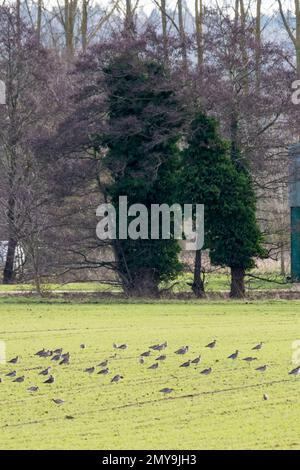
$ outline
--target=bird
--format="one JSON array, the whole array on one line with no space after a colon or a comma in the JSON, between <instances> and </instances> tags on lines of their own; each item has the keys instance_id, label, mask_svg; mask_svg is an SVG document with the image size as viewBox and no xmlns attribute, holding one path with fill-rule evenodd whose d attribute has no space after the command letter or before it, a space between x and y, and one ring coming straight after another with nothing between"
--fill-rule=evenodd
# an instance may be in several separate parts
<instances>
[{"instance_id":1,"label":"bird","mask_svg":"<svg viewBox=\"0 0 300 470\"><path fill-rule=\"evenodd\" d=\"M261 372L265 372L267 368L267 365L262 365L264 366L261 366L255 369L257 371Z\"/></svg>"},{"instance_id":2,"label":"bird","mask_svg":"<svg viewBox=\"0 0 300 470\"><path fill-rule=\"evenodd\" d=\"M269 401L269 396L266 394L263 395L263 400L267 401L268 399Z\"/></svg>"},{"instance_id":3,"label":"bird","mask_svg":"<svg viewBox=\"0 0 300 470\"><path fill-rule=\"evenodd\" d=\"M228 356L228 359L232 359L233 360L237 359L239 352L240 351L236 350L235 353L232 354Z\"/></svg>"},{"instance_id":4,"label":"bird","mask_svg":"<svg viewBox=\"0 0 300 470\"><path fill-rule=\"evenodd\" d=\"M48 379L42 383L48 384L51 384L55 382L55 379L51 374Z\"/></svg>"},{"instance_id":5,"label":"bird","mask_svg":"<svg viewBox=\"0 0 300 470\"><path fill-rule=\"evenodd\" d=\"M182 355L186 354L188 352L189 348L189 346L185 346L181 348L176 351L175 350L175 354Z\"/></svg>"},{"instance_id":6,"label":"bird","mask_svg":"<svg viewBox=\"0 0 300 470\"><path fill-rule=\"evenodd\" d=\"M123 376L118 374L119 375L114 376L111 380L111 383L117 383L124 378Z\"/></svg>"},{"instance_id":7,"label":"bird","mask_svg":"<svg viewBox=\"0 0 300 470\"><path fill-rule=\"evenodd\" d=\"M65 419L72 420L75 418L71 415L67 415L66 414Z\"/></svg>"},{"instance_id":8,"label":"bird","mask_svg":"<svg viewBox=\"0 0 300 470\"><path fill-rule=\"evenodd\" d=\"M105 368L101 370L98 372L98 374L105 375L109 374L109 369L107 368Z\"/></svg>"},{"instance_id":9,"label":"bird","mask_svg":"<svg viewBox=\"0 0 300 470\"><path fill-rule=\"evenodd\" d=\"M161 351L167 348L167 342L164 342L164 343L157 345L157 348L156 346L155 350L160 351Z\"/></svg>"},{"instance_id":10,"label":"bird","mask_svg":"<svg viewBox=\"0 0 300 470\"><path fill-rule=\"evenodd\" d=\"M66 402L62 399L52 399L52 400L55 404L60 405L64 404Z\"/></svg>"},{"instance_id":11,"label":"bird","mask_svg":"<svg viewBox=\"0 0 300 470\"><path fill-rule=\"evenodd\" d=\"M20 383L24 382L25 378L25 376L19 376L21 377L17 377L17 378L13 380L13 382Z\"/></svg>"},{"instance_id":12,"label":"bird","mask_svg":"<svg viewBox=\"0 0 300 470\"><path fill-rule=\"evenodd\" d=\"M43 375L44 376L48 375L50 370L51 370L51 367L47 367L47 368L43 370L40 372L39 371L39 375Z\"/></svg>"},{"instance_id":13,"label":"bird","mask_svg":"<svg viewBox=\"0 0 300 470\"><path fill-rule=\"evenodd\" d=\"M185 368L190 366L191 361L189 359L188 361L183 363L183 364L180 365L180 367L184 367Z\"/></svg>"},{"instance_id":14,"label":"bird","mask_svg":"<svg viewBox=\"0 0 300 470\"><path fill-rule=\"evenodd\" d=\"M89 367L91 368L87 368L83 371L89 374L91 374L95 372L95 367Z\"/></svg>"},{"instance_id":15,"label":"bird","mask_svg":"<svg viewBox=\"0 0 300 470\"><path fill-rule=\"evenodd\" d=\"M44 347L43 349L38 351L38 352L35 353L36 356L41 356L43 353L44 355L45 349Z\"/></svg>"},{"instance_id":16,"label":"bird","mask_svg":"<svg viewBox=\"0 0 300 470\"><path fill-rule=\"evenodd\" d=\"M45 358L49 357L53 355L53 351L49 350L45 350L39 354L40 357L44 357Z\"/></svg>"},{"instance_id":17,"label":"bird","mask_svg":"<svg viewBox=\"0 0 300 470\"><path fill-rule=\"evenodd\" d=\"M248 357L243 358L242 360L250 364L252 362L258 359L255 357L248 356Z\"/></svg>"},{"instance_id":18,"label":"bird","mask_svg":"<svg viewBox=\"0 0 300 470\"><path fill-rule=\"evenodd\" d=\"M204 375L208 375L212 372L212 368L211 367L206 369L205 369L200 372L200 374Z\"/></svg>"},{"instance_id":19,"label":"bird","mask_svg":"<svg viewBox=\"0 0 300 470\"><path fill-rule=\"evenodd\" d=\"M251 349L253 350L261 350L263 346L263 342L258 343L256 346L255 346Z\"/></svg>"},{"instance_id":20,"label":"bird","mask_svg":"<svg viewBox=\"0 0 300 470\"><path fill-rule=\"evenodd\" d=\"M108 360L106 360L98 364L99 367L105 368L108 364Z\"/></svg>"},{"instance_id":21,"label":"bird","mask_svg":"<svg viewBox=\"0 0 300 470\"><path fill-rule=\"evenodd\" d=\"M33 393L39 391L39 387L37 386L32 386L28 388L27 387L27 391L28 391Z\"/></svg>"},{"instance_id":22,"label":"bird","mask_svg":"<svg viewBox=\"0 0 300 470\"><path fill-rule=\"evenodd\" d=\"M0 378L0 383L2 383L2 378Z\"/></svg>"},{"instance_id":23,"label":"bird","mask_svg":"<svg viewBox=\"0 0 300 470\"><path fill-rule=\"evenodd\" d=\"M53 354L61 355L63 351L63 348L57 348L59 349L55 349L53 352Z\"/></svg>"},{"instance_id":24,"label":"bird","mask_svg":"<svg viewBox=\"0 0 300 470\"><path fill-rule=\"evenodd\" d=\"M149 357L151 353L150 351L146 351L144 352L139 356L144 357Z\"/></svg>"},{"instance_id":25,"label":"bird","mask_svg":"<svg viewBox=\"0 0 300 470\"><path fill-rule=\"evenodd\" d=\"M300 366L299 366L295 368L289 372L289 375L299 375L300 373Z\"/></svg>"},{"instance_id":26,"label":"bird","mask_svg":"<svg viewBox=\"0 0 300 470\"><path fill-rule=\"evenodd\" d=\"M159 365L159 363L155 362L157 363L152 364L149 368L148 366L148 369L153 369L151 370L156 369L157 369Z\"/></svg>"},{"instance_id":27,"label":"bird","mask_svg":"<svg viewBox=\"0 0 300 470\"><path fill-rule=\"evenodd\" d=\"M206 345L205 347L212 349L216 347L217 340L215 340L211 342Z\"/></svg>"},{"instance_id":28,"label":"bird","mask_svg":"<svg viewBox=\"0 0 300 470\"><path fill-rule=\"evenodd\" d=\"M69 357L64 357L59 363L59 365L66 365L70 364L70 360Z\"/></svg>"},{"instance_id":29,"label":"bird","mask_svg":"<svg viewBox=\"0 0 300 470\"><path fill-rule=\"evenodd\" d=\"M156 360L157 361L162 361L166 360L167 355L166 357L166 355L161 355L157 357Z\"/></svg>"},{"instance_id":30,"label":"bird","mask_svg":"<svg viewBox=\"0 0 300 470\"><path fill-rule=\"evenodd\" d=\"M156 350L157 350L157 349L160 345L161 344L156 344L148 347L150 348L148 349Z\"/></svg>"},{"instance_id":31,"label":"bird","mask_svg":"<svg viewBox=\"0 0 300 470\"><path fill-rule=\"evenodd\" d=\"M17 364L19 361L19 356L17 356L8 361L8 363L15 364Z\"/></svg>"},{"instance_id":32,"label":"bird","mask_svg":"<svg viewBox=\"0 0 300 470\"><path fill-rule=\"evenodd\" d=\"M60 361L62 356L60 355L62 354L58 354L54 355L51 359L51 361Z\"/></svg>"},{"instance_id":33,"label":"bird","mask_svg":"<svg viewBox=\"0 0 300 470\"><path fill-rule=\"evenodd\" d=\"M117 348L123 350L124 350L128 348L128 345L126 344L122 344Z\"/></svg>"},{"instance_id":34,"label":"bird","mask_svg":"<svg viewBox=\"0 0 300 470\"><path fill-rule=\"evenodd\" d=\"M86 345L82 343L81 345L80 343L80 349L85 349L86 347Z\"/></svg>"},{"instance_id":35,"label":"bird","mask_svg":"<svg viewBox=\"0 0 300 470\"><path fill-rule=\"evenodd\" d=\"M145 362L144 358L143 357L139 357L139 362L140 364L144 364Z\"/></svg>"},{"instance_id":36,"label":"bird","mask_svg":"<svg viewBox=\"0 0 300 470\"><path fill-rule=\"evenodd\" d=\"M160 392L161 394L162 392L165 396L165 394L169 394L173 392L174 390L174 389L166 387L166 388L161 389Z\"/></svg>"},{"instance_id":37,"label":"bird","mask_svg":"<svg viewBox=\"0 0 300 470\"><path fill-rule=\"evenodd\" d=\"M13 371L8 373L4 376L9 377L16 377L16 371Z\"/></svg>"},{"instance_id":38,"label":"bird","mask_svg":"<svg viewBox=\"0 0 300 470\"><path fill-rule=\"evenodd\" d=\"M200 363L201 359L201 358L200 354L199 356L192 360L191 362L192 364L196 364L196 365Z\"/></svg>"}]
</instances>

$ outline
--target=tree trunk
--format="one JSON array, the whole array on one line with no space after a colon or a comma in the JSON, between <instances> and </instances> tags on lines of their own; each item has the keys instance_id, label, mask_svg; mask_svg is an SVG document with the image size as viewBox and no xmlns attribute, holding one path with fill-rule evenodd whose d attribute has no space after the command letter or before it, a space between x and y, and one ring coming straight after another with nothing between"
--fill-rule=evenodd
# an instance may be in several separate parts
<instances>
[{"instance_id":1,"label":"tree trunk","mask_svg":"<svg viewBox=\"0 0 300 470\"><path fill-rule=\"evenodd\" d=\"M163 42L164 54L164 58L167 65L169 63L168 44L168 39L167 24L166 5L166 0L161 0L161 18L162 26Z\"/></svg>"},{"instance_id":2,"label":"tree trunk","mask_svg":"<svg viewBox=\"0 0 300 470\"><path fill-rule=\"evenodd\" d=\"M261 50L261 10L262 0L257 0L256 22L256 46L255 44L256 50L256 87L257 91L259 91L260 85L260 70Z\"/></svg>"},{"instance_id":3,"label":"tree trunk","mask_svg":"<svg viewBox=\"0 0 300 470\"><path fill-rule=\"evenodd\" d=\"M203 64L204 49L203 44L203 18L204 14L203 5L203 0L195 0L195 11L196 33L197 51L198 65L199 69Z\"/></svg>"},{"instance_id":4,"label":"tree trunk","mask_svg":"<svg viewBox=\"0 0 300 470\"><path fill-rule=\"evenodd\" d=\"M238 268L232 267L231 270L231 284L230 297L240 299L245 297L245 270L242 268Z\"/></svg>"},{"instance_id":5,"label":"tree trunk","mask_svg":"<svg viewBox=\"0 0 300 470\"><path fill-rule=\"evenodd\" d=\"M132 282L130 284L126 289L128 294L133 297L148 298L159 298L159 290L158 283L155 277L154 273L152 269L145 268L141 268L133 274L132 278Z\"/></svg>"},{"instance_id":6,"label":"tree trunk","mask_svg":"<svg viewBox=\"0 0 300 470\"><path fill-rule=\"evenodd\" d=\"M41 38L41 34L42 18L42 4L43 0L38 0L37 9L37 23L36 27L37 33L37 40L40 45Z\"/></svg>"},{"instance_id":7,"label":"tree trunk","mask_svg":"<svg viewBox=\"0 0 300 470\"><path fill-rule=\"evenodd\" d=\"M8 247L7 254L4 271L3 274L3 284L9 284L13 283L14 279L14 266L15 252L17 244L16 239L12 236L11 236L8 241Z\"/></svg>"},{"instance_id":8,"label":"tree trunk","mask_svg":"<svg viewBox=\"0 0 300 470\"><path fill-rule=\"evenodd\" d=\"M187 67L188 69L187 62L187 55L186 38L185 33L184 22L183 7L182 0L178 0L178 18L179 24L180 38L182 54L183 66L184 72L187 73Z\"/></svg>"},{"instance_id":9,"label":"tree trunk","mask_svg":"<svg viewBox=\"0 0 300 470\"><path fill-rule=\"evenodd\" d=\"M88 0L83 0L82 3L82 14L81 27L82 47L83 52L85 52L87 48L87 39L88 19Z\"/></svg>"},{"instance_id":10,"label":"tree trunk","mask_svg":"<svg viewBox=\"0 0 300 470\"><path fill-rule=\"evenodd\" d=\"M205 294L204 283L201 277L202 265L202 254L201 250L197 250L196 253L195 257L194 270L194 278L193 282L192 289L194 293L197 298L204 298Z\"/></svg>"}]
</instances>

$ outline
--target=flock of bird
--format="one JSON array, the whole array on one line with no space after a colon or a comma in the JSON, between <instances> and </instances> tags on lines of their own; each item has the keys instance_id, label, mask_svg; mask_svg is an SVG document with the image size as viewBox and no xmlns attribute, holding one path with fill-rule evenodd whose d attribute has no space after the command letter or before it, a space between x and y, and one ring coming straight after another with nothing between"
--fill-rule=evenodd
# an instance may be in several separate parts
<instances>
[{"instance_id":1,"label":"flock of bird","mask_svg":"<svg viewBox=\"0 0 300 470\"><path fill-rule=\"evenodd\" d=\"M138 356L138 361L141 365L145 364L147 358L151 357L155 353L160 354L155 358L155 362L147 367L151 370L158 369L160 362L167 360L166 350L168 346L167 340L165 342L152 345ZM63 348L52 350L44 348L34 354L41 358L47 358L61 366L70 364L70 352L63 352ZM83 369L83 372L90 375L96 373L100 375L106 375L110 374L109 363L111 359L105 359L96 365ZM37 374L47 379L42 382L48 385L55 383L55 377L50 372L52 366L47 366ZM25 375L18 376L16 370L12 370L4 376L16 383L23 383L26 379ZM196 366L201 363L201 355L181 363L179 367L183 368L187 368L191 366ZM183 346L173 353L179 356L185 356L189 351L189 346ZM117 383L124 379L124 375L116 374L111 379L110 383ZM235 362L240 355L240 351L237 350L226 358ZM200 375L209 376L214 370L211 366L200 371ZM116 350L126 350L128 347L127 343L118 345L114 343L112 347ZM263 373L267 370L268 366L266 363L255 368L255 371ZM256 357L248 356L241 359L249 364L259 359ZM172 393L174 389L166 387L158 391L164 395ZM16 356L8 361L8 364L15 365L20 362L20 357ZM39 392L39 387L35 384L26 389L31 393ZM257 353L263 348L264 344L260 342L251 349ZM300 365L288 373L295 376L300 375ZM205 348L214 349L217 345L216 339L206 345ZM61 405L66 402L60 398L53 398L52 401L57 405ZM86 349L86 344L81 344L80 349ZM262 397L267 401L268 397L266 394ZM101 368L97 373L97 367ZM4 381L0 378L0 384Z\"/></svg>"}]
</instances>

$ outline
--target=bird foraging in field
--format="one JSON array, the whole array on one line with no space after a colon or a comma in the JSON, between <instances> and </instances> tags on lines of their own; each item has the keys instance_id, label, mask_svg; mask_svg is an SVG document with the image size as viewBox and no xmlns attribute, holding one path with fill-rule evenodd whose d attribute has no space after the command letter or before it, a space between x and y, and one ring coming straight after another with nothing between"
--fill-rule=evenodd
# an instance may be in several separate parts
<instances>
[{"instance_id":1,"label":"bird foraging in field","mask_svg":"<svg viewBox=\"0 0 300 470\"><path fill-rule=\"evenodd\" d=\"M195 364L195 365L199 364L201 360L201 356L199 354L199 356L192 360L191 363L191 364Z\"/></svg>"},{"instance_id":2,"label":"bird foraging in field","mask_svg":"<svg viewBox=\"0 0 300 470\"><path fill-rule=\"evenodd\" d=\"M158 368L159 364L158 362L157 362L153 364L149 367L148 368L148 369L152 369L153 370Z\"/></svg>"},{"instance_id":3,"label":"bird foraging in field","mask_svg":"<svg viewBox=\"0 0 300 470\"><path fill-rule=\"evenodd\" d=\"M109 374L109 369L107 368L103 368L105 369L102 369L97 373L101 375L105 375Z\"/></svg>"},{"instance_id":4,"label":"bird foraging in field","mask_svg":"<svg viewBox=\"0 0 300 470\"><path fill-rule=\"evenodd\" d=\"M174 390L174 389L166 387L166 388L161 389L160 392L161 393L165 395L168 394L172 393Z\"/></svg>"},{"instance_id":5,"label":"bird foraging in field","mask_svg":"<svg viewBox=\"0 0 300 470\"><path fill-rule=\"evenodd\" d=\"M69 355L65 355L64 357L62 356L61 355L62 359L59 363L59 365L69 365L70 363L70 359Z\"/></svg>"},{"instance_id":6,"label":"bird foraging in field","mask_svg":"<svg viewBox=\"0 0 300 470\"><path fill-rule=\"evenodd\" d=\"M161 355L157 357L156 360L157 361L162 361L166 360L167 355L166 357L166 355Z\"/></svg>"},{"instance_id":7,"label":"bird foraging in field","mask_svg":"<svg viewBox=\"0 0 300 470\"><path fill-rule=\"evenodd\" d=\"M17 378L13 380L13 382L20 383L24 382L25 378L25 376L19 376L21 377L17 377Z\"/></svg>"},{"instance_id":8,"label":"bird foraging in field","mask_svg":"<svg viewBox=\"0 0 300 470\"><path fill-rule=\"evenodd\" d=\"M139 359L139 364L143 365L145 362L144 358L143 357L139 357L138 361Z\"/></svg>"},{"instance_id":9,"label":"bird foraging in field","mask_svg":"<svg viewBox=\"0 0 300 470\"><path fill-rule=\"evenodd\" d=\"M189 359L187 362L185 362L179 366L185 368L190 366L191 362Z\"/></svg>"},{"instance_id":10,"label":"bird foraging in field","mask_svg":"<svg viewBox=\"0 0 300 470\"><path fill-rule=\"evenodd\" d=\"M60 361L61 359L61 354L58 354L54 355L51 359L51 361Z\"/></svg>"},{"instance_id":11,"label":"bird foraging in field","mask_svg":"<svg viewBox=\"0 0 300 470\"><path fill-rule=\"evenodd\" d=\"M66 402L62 399L52 399L53 402L57 405L61 405L65 403Z\"/></svg>"},{"instance_id":12,"label":"bird foraging in field","mask_svg":"<svg viewBox=\"0 0 300 470\"><path fill-rule=\"evenodd\" d=\"M253 350L261 350L263 346L263 342L258 343L256 346L255 346L251 349Z\"/></svg>"},{"instance_id":13,"label":"bird foraging in field","mask_svg":"<svg viewBox=\"0 0 300 470\"><path fill-rule=\"evenodd\" d=\"M124 350L128 348L128 345L124 343L125 344L118 345L115 343L114 342L113 347L116 349Z\"/></svg>"},{"instance_id":14,"label":"bird foraging in field","mask_svg":"<svg viewBox=\"0 0 300 470\"><path fill-rule=\"evenodd\" d=\"M209 343L204 347L208 348L213 349L216 347L217 340L215 340Z\"/></svg>"},{"instance_id":15,"label":"bird foraging in field","mask_svg":"<svg viewBox=\"0 0 300 470\"><path fill-rule=\"evenodd\" d=\"M212 370L211 366L210 368L207 368L201 371L200 374L204 375L208 375L211 374Z\"/></svg>"},{"instance_id":16,"label":"bird foraging in field","mask_svg":"<svg viewBox=\"0 0 300 470\"><path fill-rule=\"evenodd\" d=\"M62 354L63 348L57 348L59 349L55 349L53 352L53 354L60 355Z\"/></svg>"},{"instance_id":17,"label":"bird foraging in field","mask_svg":"<svg viewBox=\"0 0 300 470\"><path fill-rule=\"evenodd\" d=\"M20 356L17 356L8 361L8 363L15 364L17 364L18 363L20 358L18 357Z\"/></svg>"},{"instance_id":18,"label":"bird foraging in field","mask_svg":"<svg viewBox=\"0 0 300 470\"><path fill-rule=\"evenodd\" d=\"M111 383L117 383L124 378L123 376L118 374L119 375L117 375L112 378Z\"/></svg>"},{"instance_id":19,"label":"bird foraging in field","mask_svg":"<svg viewBox=\"0 0 300 470\"><path fill-rule=\"evenodd\" d=\"M43 348L43 349L38 351L38 352L35 353L36 356L40 356L44 354L45 352L45 348Z\"/></svg>"},{"instance_id":20,"label":"bird foraging in field","mask_svg":"<svg viewBox=\"0 0 300 470\"><path fill-rule=\"evenodd\" d=\"M87 368L83 371L89 374L91 374L95 372L95 367L89 367L91 368Z\"/></svg>"},{"instance_id":21,"label":"bird foraging in field","mask_svg":"<svg viewBox=\"0 0 300 470\"><path fill-rule=\"evenodd\" d=\"M8 373L4 376L8 377L13 378L11 377L16 377L16 371L12 371Z\"/></svg>"},{"instance_id":22,"label":"bird foraging in field","mask_svg":"<svg viewBox=\"0 0 300 470\"><path fill-rule=\"evenodd\" d=\"M185 346L181 348L176 351L175 350L175 354L182 355L186 354L188 352L189 348L189 346Z\"/></svg>"},{"instance_id":23,"label":"bird foraging in field","mask_svg":"<svg viewBox=\"0 0 300 470\"><path fill-rule=\"evenodd\" d=\"M238 355L239 355L239 351L237 350L236 349L235 353L232 354L228 356L228 359L232 359L233 360L237 359Z\"/></svg>"},{"instance_id":24,"label":"bird foraging in field","mask_svg":"<svg viewBox=\"0 0 300 470\"><path fill-rule=\"evenodd\" d=\"M44 358L51 357L53 355L53 351L49 350L45 350L39 354L39 356Z\"/></svg>"},{"instance_id":25,"label":"bird foraging in field","mask_svg":"<svg viewBox=\"0 0 300 470\"><path fill-rule=\"evenodd\" d=\"M80 349L85 349L86 347L86 345L82 343L81 345L80 343Z\"/></svg>"},{"instance_id":26,"label":"bird foraging in field","mask_svg":"<svg viewBox=\"0 0 300 470\"><path fill-rule=\"evenodd\" d=\"M295 368L289 372L289 375L293 375L297 376L295 375L300 375L300 366L299 366Z\"/></svg>"},{"instance_id":27,"label":"bird foraging in field","mask_svg":"<svg viewBox=\"0 0 300 470\"><path fill-rule=\"evenodd\" d=\"M261 366L255 369L257 371L261 372L265 372L267 369L267 365L262 365L264 366Z\"/></svg>"},{"instance_id":28,"label":"bird foraging in field","mask_svg":"<svg viewBox=\"0 0 300 470\"><path fill-rule=\"evenodd\" d=\"M48 379L42 383L49 384L53 384L55 381L55 379L51 374Z\"/></svg>"},{"instance_id":29,"label":"bird foraging in field","mask_svg":"<svg viewBox=\"0 0 300 470\"><path fill-rule=\"evenodd\" d=\"M144 352L139 356L144 357L149 357L151 353L150 351L146 351Z\"/></svg>"},{"instance_id":30,"label":"bird foraging in field","mask_svg":"<svg viewBox=\"0 0 300 470\"><path fill-rule=\"evenodd\" d=\"M254 361L258 359L256 357L252 357L248 356L250 357L246 357L242 359L244 361L248 363L249 364Z\"/></svg>"},{"instance_id":31,"label":"bird foraging in field","mask_svg":"<svg viewBox=\"0 0 300 470\"><path fill-rule=\"evenodd\" d=\"M266 394L263 395L263 400L265 401L269 400L269 396Z\"/></svg>"},{"instance_id":32,"label":"bird foraging in field","mask_svg":"<svg viewBox=\"0 0 300 470\"><path fill-rule=\"evenodd\" d=\"M37 386L32 386L28 388L27 387L27 391L33 393L37 392L38 390L39 392L39 387Z\"/></svg>"},{"instance_id":33,"label":"bird foraging in field","mask_svg":"<svg viewBox=\"0 0 300 470\"><path fill-rule=\"evenodd\" d=\"M98 366L98 367L105 368L108 364L108 360L106 360L104 361L99 363Z\"/></svg>"},{"instance_id":34,"label":"bird foraging in field","mask_svg":"<svg viewBox=\"0 0 300 470\"><path fill-rule=\"evenodd\" d=\"M51 370L51 367L47 367L47 368L43 370L40 372L39 371L39 375L47 376L48 375L50 370Z\"/></svg>"}]
</instances>

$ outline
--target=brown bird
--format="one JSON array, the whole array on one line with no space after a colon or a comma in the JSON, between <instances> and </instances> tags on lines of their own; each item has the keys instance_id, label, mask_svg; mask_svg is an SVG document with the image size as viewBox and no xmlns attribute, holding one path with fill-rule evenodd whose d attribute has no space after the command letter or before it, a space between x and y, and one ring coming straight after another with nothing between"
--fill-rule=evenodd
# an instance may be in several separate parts
<instances>
[{"instance_id":1,"label":"brown bird","mask_svg":"<svg viewBox=\"0 0 300 470\"><path fill-rule=\"evenodd\" d=\"M228 355L228 359L232 359L233 360L237 359L239 352L240 351L236 350L235 353L234 353L229 356Z\"/></svg>"},{"instance_id":2,"label":"brown bird","mask_svg":"<svg viewBox=\"0 0 300 470\"><path fill-rule=\"evenodd\" d=\"M188 352L189 348L189 346L185 346L181 348L176 351L175 350L175 354L182 355L186 354Z\"/></svg>"},{"instance_id":3,"label":"brown bird","mask_svg":"<svg viewBox=\"0 0 300 470\"><path fill-rule=\"evenodd\" d=\"M61 399L52 399L53 402L58 405L61 405L65 403L65 401Z\"/></svg>"},{"instance_id":4,"label":"brown bird","mask_svg":"<svg viewBox=\"0 0 300 470\"><path fill-rule=\"evenodd\" d=\"M151 353L150 351L146 351L144 352L139 356L144 357L149 357Z\"/></svg>"},{"instance_id":5,"label":"brown bird","mask_svg":"<svg viewBox=\"0 0 300 470\"><path fill-rule=\"evenodd\" d=\"M289 372L289 375L299 375L300 373L300 366L299 366L295 368Z\"/></svg>"},{"instance_id":6,"label":"brown bird","mask_svg":"<svg viewBox=\"0 0 300 470\"><path fill-rule=\"evenodd\" d=\"M25 378L25 376L19 376L21 377L17 377L17 378L12 381L14 382L20 383L24 382Z\"/></svg>"},{"instance_id":7,"label":"brown bird","mask_svg":"<svg viewBox=\"0 0 300 470\"><path fill-rule=\"evenodd\" d=\"M95 372L95 367L89 367L91 368L87 368L83 371L89 374L91 374Z\"/></svg>"},{"instance_id":8,"label":"brown bird","mask_svg":"<svg viewBox=\"0 0 300 470\"><path fill-rule=\"evenodd\" d=\"M48 379L42 383L48 384L51 384L55 382L55 379L51 374Z\"/></svg>"},{"instance_id":9,"label":"brown bird","mask_svg":"<svg viewBox=\"0 0 300 470\"><path fill-rule=\"evenodd\" d=\"M157 363L152 364L149 368L148 366L148 369L152 369L153 370L158 368L159 364L160 363L155 362Z\"/></svg>"},{"instance_id":10,"label":"brown bird","mask_svg":"<svg viewBox=\"0 0 300 470\"><path fill-rule=\"evenodd\" d=\"M54 355L51 359L51 361L60 361L62 356L60 355L62 354L58 354Z\"/></svg>"},{"instance_id":11,"label":"brown bird","mask_svg":"<svg viewBox=\"0 0 300 470\"><path fill-rule=\"evenodd\" d=\"M157 360L155 361L162 361L166 360L167 355L166 357L166 355L161 355L155 359Z\"/></svg>"},{"instance_id":12,"label":"brown bird","mask_svg":"<svg viewBox=\"0 0 300 470\"><path fill-rule=\"evenodd\" d=\"M13 378L11 377L16 377L16 371L13 371L8 373L4 376L8 377Z\"/></svg>"},{"instance_id":13,"label":"brown bird","mask_svg":"<svg viewBox=\"0 0 300 470\"><path fill-rule=\"evenodd\" d=\"M68 365L70 364L70 360L69 356L68 356L63 357L62 355L62 359L59 363L59 365Z\"/></svg>"},{"instance_id":14,"label":"brown bird","mask_svg":"<svg viewBox=\"0 0 300 470\"><path fill-rule=\"evenodd\" d=\"M196 364L196 365L200 363L201 359L201 358L200 354L199 356L192 360L191 362L192 364Z\"/></svg>"},{"instance_id":15,"label":"brown bird","mask_svg":"<svg viewBox=\"0 0 300 470\"><path fill-rule=\"evenodd\" d=\"M108 365L108 360L106 360L104 361L99 363L98 365L99 367L104 368Z\"/></svg>"},{"instance_id":16,"label":"brown bird","mask_svg":"<svg viewBox=\"0 0 300 470\"><path fill-rule=\"evenodd\" d=\"M15 356L17 357L10 359L12 360L7 361L9 362L7 363L16 364L19 362L19 356Z\"/></svg>"},{"instance_id":17,"label":"brown bird","mask_svg":"<svg viewBox=\"0 0 300 470\"><path fill-rule=\"evenodd\" d=\"M215 340L211 342L206 345L205 347L212 349L216 347L217 340Z\"/></svg>"},{"instance_id":18,"label":"brown bird","mask_svg":"<svg viewBox=\"0 0 300 470\"><path fill-rule=\"evenodd\" d=\"M43 370L40 372L39 371L39 375L43 375L44 376L48 375L50 370L51 370L51 367L47 367L47 368Z\"/></svg>"},{"instance_id":19,"label":"brown bird","mask_svg":"<svg viewBox=\"0 0 300 470\"><path fill-rule=\"evenodd\" d=\"M262 365L264 366L261 366L255 369L257 371L261 372L265 372L267 368L267 365Z\"/></svg>"},{"instance_id":20,"label":"brown bird","mask_svg":"<svg viewBox=\"0 0 300 470\"><path fill-rule=\"evenodd\" d=\"M189 359L188 361L183 363L183 364L180 365L180 367L184 367L185 368L190 366L191 362Z\"/></svg>"},{"instance_id":21,"label":"brown bird","mask_svg":"<svg viewBox=\"0 0 300 470\"><path fill-rule=\"evenodd\" d=\"M212 372L212 368L211 367L206 369L205 369L200 372L200 374L204 375L208 375Z\"/></svg>"},{"instance_id":22,"label":"brown bird","mask_svg":"<svg viewBox=\"0 0 300 470\"><path fill-rule=\"evenodd\" d=\"M101 375L105 375L109 374L109 370L110 369L106 368L101 370L97 373Z\"/></svg>"},{"instance_id":23,"label":"brown bird","mask_svg":"<svg viewBox=\"0 0 300 470\"><path fill-rule=\"evenodd\" d=\"M117 383L124 378L123 376L118 374L119 375L117 375L112 378L111 383Z\"/></svg>"},{"instance_id":24,"label":"brown bird","mask_svg":"<svg viewBox=\"0 0 300 470\"><path fill-rule=\"evenodd\" d=\"M28 388L27 387L27 391L31 392L32 393L39 391L39 387L37 386L32 386Z\"/></svg>"},{"instance_id":25,"label":"brown bird","mask_svg":"<svg viewBox=\"0 0 300 470\"><path fill-rule=\"evenodd\" d=\"M253 350L261 350L263 346L263 342L258 343L256 346L255 346L251 349Z\"/></svg>"},{"instance_id":26,"label":"brown bird","mask_svg":"<svg viewBox=\"0 0 300 470\"><path fill-rule=\"evenodd\" d=\"M258 359L256 357L252 357L248 356L250 357L246 357L242 359L244 361L248 363L249 364L254 361Z\"/></svg>"}]
</instances>

